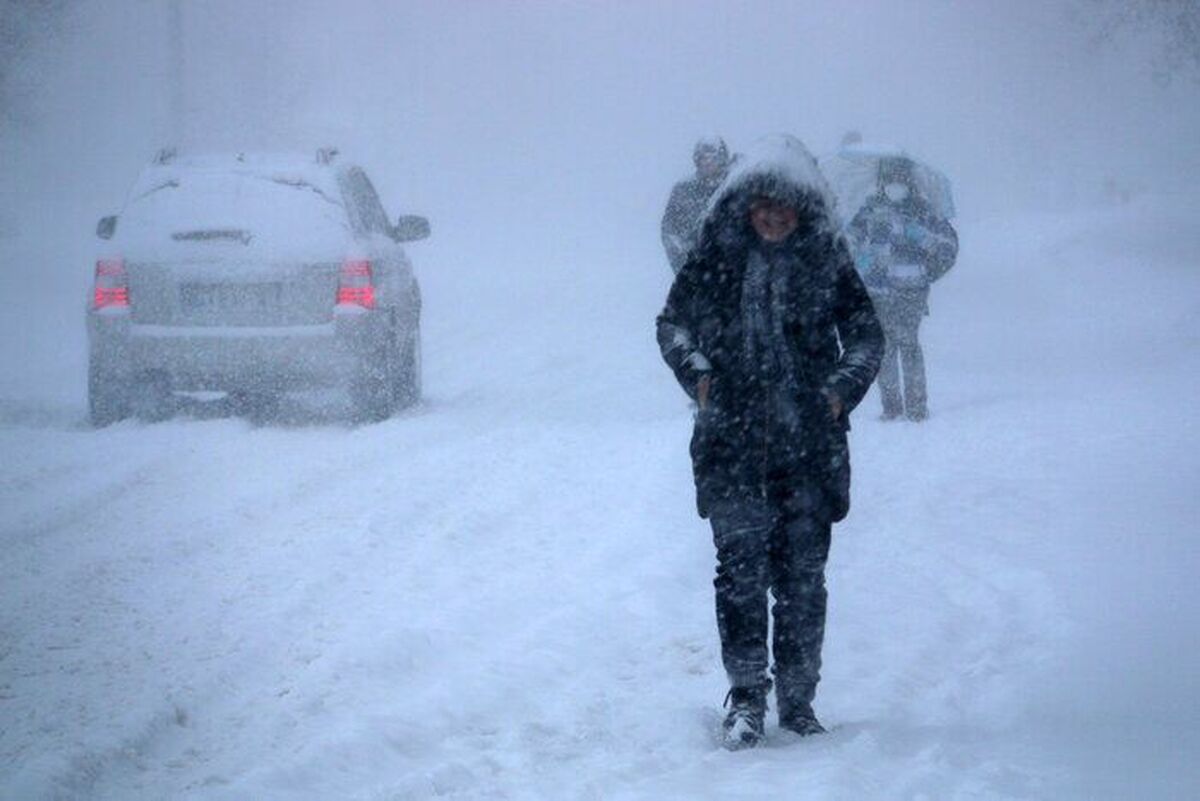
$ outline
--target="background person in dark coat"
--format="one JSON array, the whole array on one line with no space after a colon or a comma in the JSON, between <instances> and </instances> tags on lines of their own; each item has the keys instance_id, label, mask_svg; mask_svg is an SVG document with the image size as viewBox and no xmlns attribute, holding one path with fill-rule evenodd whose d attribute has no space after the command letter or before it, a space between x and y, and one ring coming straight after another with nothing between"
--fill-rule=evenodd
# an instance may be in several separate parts
<instances>
[{"instance_id":1,"label":"background person in dark coat","mask_svg":"<svg viewBox=\"0 0 1200 801\"><path fill-rule=\"evenodd\" d=\"M919 339L919 325L928 312L928 298L931 284L943 276L954 264L958 247L957 232L920 194L912 173L912 163L905 158L881 160L878 191L864 204L848 227L858 264L886 333L886 346L879 378L884 419L893 419L903 414L915 421L924 420L928 414L925 362ZM901 368L903 372L903 395L901 391Z\"/></svg>"},{"instance_id":2,"label":"background person in dark coat","mask_svg":"<svg viewBox=\"0 0 1200 801\"><path fill-rule=\"evenodd\" d=\"M717 136L700 139L693 148L693 161L697 170L692 178L676 183L672 190L661 223L661 238L673 273L678 273L698 241L703 214L713 193L725 178L730 164L730 154L723 139Z\"/></svg>"},{"instance_id":3,"label":"background person in dark coat","mask_svg":"<svg viewBox=\"0 0 1200 801\"><path fill-rule=\"evenodd\" d=\"M662 356L698 407L691 447L699 513L710 520L717 550L716 605L723 660L731 686L724 736L728 748L751 746L761 740L768 689L768 589L774 597L774 671L780 726L804 735L823 731L811 707L818 681L826 604L824 576L832 523L845 517L849 506L848 415L863 397L875 376L883 350L883 333L833 216L831 196L812 157L798 140L783 134L765 139L738 161L710 205L699 246L677 276L656 326Z\"/></svg>"}]
</instances>

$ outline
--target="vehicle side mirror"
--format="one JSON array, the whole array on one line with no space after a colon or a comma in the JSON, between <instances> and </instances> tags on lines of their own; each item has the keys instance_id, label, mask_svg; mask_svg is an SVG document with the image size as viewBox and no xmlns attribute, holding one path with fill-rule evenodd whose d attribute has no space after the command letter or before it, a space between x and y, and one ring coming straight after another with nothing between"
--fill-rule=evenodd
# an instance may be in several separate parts
<instances>
[{"instance_id":1,"label":"vehicle side mirror","mask_svg":"<svg viewBox=\"0 0 1200 801\"><path fill-rule=\"evenodd\" d=\"M114 215L102 217L97 223L96 232L97 237L101 239L108 240L112 238L116 229L118 217Z\"/></svg>"},{"instance_id":2,"label":"vehicle side mirror","mask_svg":"<svg viewBox=\"0 0 1200 801\"><path fill-rule=\"evenodd\" d=\"M431 233L429 220L424 217L416 215L402 215L398 219L396 224L393 228L393 238L399 242L408 242L421 240L429 237Z\"/></svg>"}]
</instances>

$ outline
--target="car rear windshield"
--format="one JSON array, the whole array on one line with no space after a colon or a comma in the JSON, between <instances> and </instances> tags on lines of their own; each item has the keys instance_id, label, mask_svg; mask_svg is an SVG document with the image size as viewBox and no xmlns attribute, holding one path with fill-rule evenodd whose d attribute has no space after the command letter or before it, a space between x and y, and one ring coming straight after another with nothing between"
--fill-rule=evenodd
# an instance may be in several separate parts
<instances>
[{"instance_id":1,"label":"car rear windshield","mask_svg":"<svg viewBox=\"0 0 1200 801\"><path fill-rule=\"evenodd\" d=\"M136 187L122 216L121 225L129 235L159 243L166 241L254 246L343 244L349 229L347 214L339 193L329 191L316 180L303 174L194 170L153 177Z\"/></svg>"}]
</instances>

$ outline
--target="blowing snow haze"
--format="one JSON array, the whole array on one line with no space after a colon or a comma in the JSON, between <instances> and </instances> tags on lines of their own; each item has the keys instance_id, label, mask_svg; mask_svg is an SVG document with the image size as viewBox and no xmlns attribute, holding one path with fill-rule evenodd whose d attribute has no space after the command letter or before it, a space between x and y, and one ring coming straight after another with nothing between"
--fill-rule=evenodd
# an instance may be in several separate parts
<instances>
[{"instance_id":1,"label":"blowing snow haze","mask_svg":"<svg viewBox=\"0 0 1200 801\"><path fill-rule=\"evenodd\" d=\"M1199 440L1191 404L1200 391L1200 188L1200 78L1177 60L1170 81L1155 73L1163 42L1151 26L1106 37L1113 9L1158 8L1196 17L1190 2L521 2L0 0L0 528L0 798L781 798L961 798L1200 798L1200 776L1180 755L1196 752L1200 712L1196 526ZM762 750L753 767L714 751L705 730L724 690L711 612L711 536L694 514L687 450L692 417L654 347L654 321L671 283L658 226L671 185L690 174L695 140L719 133L735 153L765 133L790 132L821 156L851 130L929 161L953 182L961 249L926 322L932 412L920 431L878 423L875 389L854 419L854 511L834 536L826 671L818 707L835 728L827 744ZM101 250L96 220L119 212L136 177L164 146L183 154L312 154L329 145L369 173L389 218L427 216L433 236L404 244L423 291L424 402L389 421L360 428L298 401L267 426L218 410L92 430L87 421L88 344L83 317ZM250 251L264 243L214 215L212 226L182 234Z\"/></svg>"},{"instance_id":2,"label":"blowing snow haze","mask_svg":"<svg viewBox=\"0 0 1200 801\"><path fill-rule=\"evenodd\" d=\"M137 170L165 145L196 151L296 150L334 144L370 167L390 208L415 207L435 220L441 233L425 248L426 260L458 275L491 274L502 256L510 281L561 280L581 262L608 264L655 258L654 222L669 183L690 169L690 145L699 134L718 131L736 145L773 130L795 133L817 154L831 151L847 129L861 130L870 141L896 143L938 164L954 180L963 216L1093 202L1103 191L1176 190L1200 170L1196 84L1185 77L1164 87L1151 81L1150 56L1132 44L1097 46L1094 21L1100 5L1039 3L992 5L911 4L669 3L636 4L476 2L436 3L265 1L181 3L176 27L168 3L5 3L6 29L14 32L5 67L4 178L0 228L8 238L62 250L52 276L66 288L86 280L91 260L86 240L64 240L63 231L90 232L97 217L116 211ZM61 393L79 377L76 363L42 384ZM9 323L27 339L45 313ZM25 359L9 352L7 366L23 371Z\"/></svg>"},{"instance_id":3,"label":"blowing snow haze","mask_svg":"<svg viewBox=\"0 0 1200 801\"><path fill-rule=\"evenodd\" d=\"M58 14L44 12L9 80L20 87L19 127L6 126L5 216L20 233L46 220L83 222L113 207L137 168L168 143L194 149L301 149L332 142L373 167L388 190L420 203L455 234L433 245L440 259L471 264L478 252L550 251L567 246L612 258L647 255L654 238L646 235L667 182L689 168L690 143L703 132L720 131L735 144L777 129L795 133L817 154L833 149L845 129L861 129L869 140L901 144L940 164L954 178L966 214L1038 204L1086 201L1109 179L1132 187L1177 182L1200 166L1195 143L1200 121L1193 82L1184 79L1164 88L1152 83L1148 56L1129 46L1097 47L1089 3L913 4L674 3L494 3L288 2L181 4L182 65L177 73L171 54L170 3L57 3ZM7 3L6 17L21 17L24 3Z\"/></svg>"}]
</instances>

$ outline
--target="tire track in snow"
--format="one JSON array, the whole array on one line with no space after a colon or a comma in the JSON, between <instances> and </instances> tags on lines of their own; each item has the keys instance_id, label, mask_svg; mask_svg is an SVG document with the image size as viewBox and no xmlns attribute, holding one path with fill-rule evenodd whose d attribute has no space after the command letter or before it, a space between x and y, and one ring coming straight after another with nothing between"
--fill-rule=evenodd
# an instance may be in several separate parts
<instances>
[{"instance_id":1,"label":"tire track in snow","mask_svg":"<svg viewBox=\"0 0 1200 801\"><path fill-rule=\"evenodd\" d=\"M388 508L374 508L356 518L330 519L328 514L322 515L322 521L337 533L328 537L335 539L353 538L363 534L374 553L365 553L363 544L351 549L332 562L327 559L317 574L312 572L297 593L307 597L319 595L323 604L337 606L346 592L333 578L339 572L358 572L377 573L386 566L398 564L397 558L380 558L381 552L386 555L386 548L380 547L378 528L387 525L379 522L389 514ZM305 506L291 510L302 528L312 528L311 511L326 501L333 508L346 508L346 504L337 502L337 492L327 491L321 495L307 498ZM493 534L491 520L507 512L502 503L503 493L489 488L481 498L490 508L486 516L474 522L472 526L487 535ZM211 714L221 716L227 709L254 702L255 692L260 697L267 694L264 688L253 683L243 688L231 704L219 704L206 710ZM363 454L361 449L354 457L345 460L344 469L339 471L331 470L329 464L323 467L328 487L341 487L340 492L346 493L348 484L339 480L346 471L363 472L348 465L361 461ZM413 583L405 581L403 570L394 579L395 591L390 599L395 603L407 595L409 602L420 606L425 600L420 593L413 593ZM411 538L397 554L411 564L410 571L418 571L427 560L422 557L420 549L421 538L417 537L415 550ZM358 492L376 499L380 497L379 490L393 484L392 479L368 480L359 481ZM222 657L222 665L233 666L241 662L250 663L270 654L259 653L254 659L227 654ZM309 601L295 601L289 606L292 610L311 617L313 612ZM434 530L450 532L471 519L460 515L458 522L439 523ZM424 504L430 512L455 509L454 503L437 502ZM415 479L427 466L419 456L407 470ZM395 445L382 446L373 441L365 450L388 454ZM440 540L428 543L432 552L446 554L446 542ZM368 639L359 632L349 637L350 646L361 648L362 642ZM416 526L410 519L402 534L414 533L420 528L418 515ZM368 576L363 582L369 586L383 586L382 580ZM319 546L315 550L325 558L336 553ZM522 497L514 500L514 508L527 503L531 498ZM203 709L208 704L200 704L202 711L192 716L198 719L204 718ZM436 451L431 449L420 452L434 458ZM300 485L294 483L289 486L289 494ZM276 516L268 504L268 517ZM404 515L411 517L411 510L404 509ZM381 612L375 611L374 618L382 617ZM347 636L344 632L340 635L344 643ZM376 600L372 604L378 607L382 601ZM360 631L365 624L360 623L357 627ZM336 657L337 648L332 649Z\"/></svg>"},{"instance_id":2,"label":"tire track in snow","mask_svg":"<svg viewBox=\"0 0 1200 801\"><path fill-rule=\"evenodd\" d=\"M101 526L82 528L68 517L61 529L72 541L64 542L61 562L41 553L46 568L41 603L26 599L21 615L39 637L64 626L93 633L89 640L77 640L71 648L92 663L106 653L119 664L124 653L163 644L161 631L171 629L171 619L190 630L190 643L183 648L195 662L214 656L234 662L238 645L218 645L222 638L219 626L206 629L205 614L190 621L186 612L154 617L159 605L183 602L173 584L198 579L207 584L220 584L225 575L181 576L177 558L235 558L246 551L246 543L219 540L220 533L238 535L238 525L264 519L253 510L270 514L293 503L297 493L312 497L320 486L334 493L339 483L314 480L335 473L327 458L300 470L301 476L295 485L285 481L272 501L259 484L233 493L220 504L211 503L229 484L221 481L222 464L208 467L214 489L196 505L180 504L171 487L180 483L167 464L170 457L158 456L120 480L121 494L107 489ZM167 730L159 722L178 713L169 688L188 685L187 666L169 655L170 645L145 658L178 677L154 682L146 690L160 693L164 699L156 704L143 697L142 703L160 707L140 721L136 715L115 715L114 727L101 735L59 767L65 774L55 781L77 789L93 786L110 771L134 764L141 748ZM138 430L138 452L171 451L187 425L163 425ZM185 472L203 489L206 464L175 455L173 467ZM83 610L74 621L53 622L36 609L40 605L56 616L63 607ZM251 442L228 450L227 457L242 464L256 446ZM74 704L70 687L59 699L44 698L51 708ZM79 699L81 708L105 706L104 699ZM108 445L102 436L84 442L106 452ZM129 696L115 678L112 696ZM352 471L354 455L347 454L342 469ZM79 597L77 601L64 603L64 589ZM233 583L252 583L253 576L244 575ZM77 508L87 508L89 500L74 503ZM227 609L235 598L236 594L222 602ZM205 540L205 533L219 536Z\"/></svg>"}]
</instances>

